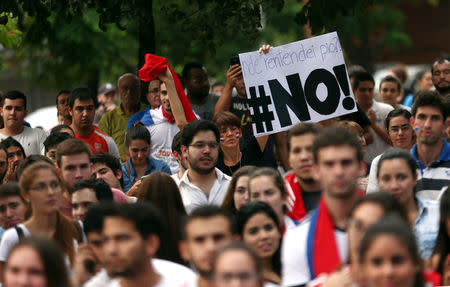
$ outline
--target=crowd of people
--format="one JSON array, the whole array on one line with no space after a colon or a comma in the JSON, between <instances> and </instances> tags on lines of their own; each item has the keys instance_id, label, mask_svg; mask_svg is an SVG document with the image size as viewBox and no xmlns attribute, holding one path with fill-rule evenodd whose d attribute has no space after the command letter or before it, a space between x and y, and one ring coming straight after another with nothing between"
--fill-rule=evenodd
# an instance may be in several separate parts
<instances>
[{"instance_id":1,"label":"crowd of people","mask_svg":"<svg viewBox=\"0 0 450 287\"><path fill-rule=\"evenodd\" d=\"M59 124L48 131L32 127L24 120L27 113L27 98L21 91L6 91L1 94L0 111L2 122L0 133L0 281L3 286L57 287L136 286L174 287L277 286L390 286L421 287L450 285L450 108L450 57L443 56L434 61L429 69L417 74L417 91L404 88L405 72L402 66L394 67L381 81L376 95L373 76L358 65L348 70L358 112L316 123L300 123L287 130L255 138L241 67L234 60L226 73L227 81L210 86L207 70L201 63L186 63L180 80L164 58L147 54L145 64L137 74L126 73L118 78L117 87L109 83L102 85L96 93L84 87L61 91L56 97ZM262 46L260 53L270 53L270 46ZM141 85L148 91L141 102Z\"/></svg>"}]
</instances>

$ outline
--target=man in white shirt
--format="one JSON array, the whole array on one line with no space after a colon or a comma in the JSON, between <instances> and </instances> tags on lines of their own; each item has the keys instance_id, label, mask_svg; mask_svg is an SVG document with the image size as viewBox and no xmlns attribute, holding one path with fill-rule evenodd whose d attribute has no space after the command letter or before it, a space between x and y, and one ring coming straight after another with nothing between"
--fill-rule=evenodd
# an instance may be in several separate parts
<instances>
[{"instance_id":1,"label":"man in white shirt","mask_svg":"<svg viewBox=\"0 0 450 287\"><path fill-rule=\"evenodd\" d=\"M282 269L283 286L301 286L312 280L318 275L322 273L328 274L332 272L341 264L347 261L348 255L348 245L346 228L351 209L362 193L358 188L358 177L366 172L359 140L345 128L329 128L320 133L314 141L313 150L315 165L315 177L321 181L322 187L322 197L316 210L299 225L292 229L288 229L284 237L281 254L283 271ZM325 238L328 240L319 240Z\"/></svg>"},{"instance_id":2,"label":"man in white shirt","mask_svg":"<svg viewBox=\"0 0 450 287\"><path fill-rule=\"evenodd\" d=\"M129 204L119 205L115 204L105 207L102 232L103 238L102 248L103 258L103 263L108 272L116 278L106 286L112 287L127 286L171 287L178 285L176 276L168 277L158 273L153 266L151 260L156 254L161 243L160 238L164 227L163 222L159 213L155 208L147 203L141 202L134 204Z\"/></svg>"},{"instance_id":3,"label":"man in white shirt","mask_svg":"<svg viewBox=\"0 0 450 287\"><path fill-rule=\"evenodd\" d=\"M364 158L369 165L373 159L378 155L384 152L387 148L391 147L391 142L385 126L385 120L389 112L393 110L393 107L387 104L375 101L374 98L374 87L375 83L372 75L366 72L356 73L353 85L353 89L356 101L371 121L371 127L374 132L373 142L367 146Z\"/></svg>"},{"instance_id":4,"label":"man in white shirt","mask_svg":"<svg viewBox=\"0 0 450 287\"><path fill-rule=\"evenodd\" d=\"M225 196L230 181L230 177L222 173L219 169L215 168L218 159L220 134L218 128L213 122L206 120L198 120L190 123L185 126L182 132L182 143L181 148L183 156L186 156L189 164L189 168L180 180L179 187L185 208L188 214L197 207L208 204L221 205Z\"/></svg>"},{"instance_id":5,"label":"man in white shirt","mask_svg":"<svg viewBox=\"0 0 450 287\"><path fill-rule=\"evenodd\" d=\"M3 95L1 99L0 113L3 119L4 124L4 128L0 129L0 141L10 136L19 142L25 150L25 156L29 156L33 154L44 154L44 145L43 143L46 137L45 132L41 129L31 128L24 125L24 119L28 113L26 106L27 102L26 97L21 91L10 91Z\"/></svg>"}]
</instances>

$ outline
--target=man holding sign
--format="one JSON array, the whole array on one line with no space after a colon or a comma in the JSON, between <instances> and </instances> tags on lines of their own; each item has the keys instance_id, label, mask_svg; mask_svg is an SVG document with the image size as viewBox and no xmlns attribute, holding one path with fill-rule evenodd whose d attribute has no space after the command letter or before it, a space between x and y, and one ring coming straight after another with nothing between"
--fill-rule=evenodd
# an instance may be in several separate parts
<instances>
[{"instance_id":1,"label":"man holding sign","mask_svg":"<svg viewBox=\"0 0 450 287\"><path fill-rule=\"evenodd\" d=\"M261 54L257 52L244 53L239 55L243 73L252 120L253 129L256 136L274 133L287 130L292 126L300 122L318 122L356 111L356 104L351 90L342 52L336 32L331 33L273 48L266 54Z\"/></svg>"}]
</instances>

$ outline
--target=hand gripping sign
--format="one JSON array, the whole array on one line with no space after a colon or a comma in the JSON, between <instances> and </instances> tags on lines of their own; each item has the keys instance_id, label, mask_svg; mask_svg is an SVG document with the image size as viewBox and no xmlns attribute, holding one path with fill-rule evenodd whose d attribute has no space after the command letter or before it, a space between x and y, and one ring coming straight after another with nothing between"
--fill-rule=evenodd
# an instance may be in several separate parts
<instances>
[{"instance_id":1,"label":"hand gripping sign","mask_svg":"<svg viewBox=\"0 0 450 287\"><path fill-rule=\"evenodd\" d=\"M251 52L239 54L252 119L254 134L260 136L287 130L292 126L300 122L316 122L350 113L357 110L355 101L348 76L337 32L327 34L273 48L267 54L255 52Z\"/></svg>"}]
</instances>

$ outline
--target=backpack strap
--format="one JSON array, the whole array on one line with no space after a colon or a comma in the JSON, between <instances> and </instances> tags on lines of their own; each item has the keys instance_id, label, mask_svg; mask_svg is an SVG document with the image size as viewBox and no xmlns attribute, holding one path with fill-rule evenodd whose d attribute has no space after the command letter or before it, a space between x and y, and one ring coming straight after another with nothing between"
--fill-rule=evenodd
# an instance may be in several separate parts
<instances>
[{"instance_id":1,"label":"backpack strap","mask_svg":"<svg viewBox=\"0 0 450 287\"><path fill-rule=\"evenodd\" d=\"M17 226L14 226L15 229L18 235L19 241L20 242L24 240L25 236L23 231L20 227L16 225Z\"/></svg>"}]
</instances>

